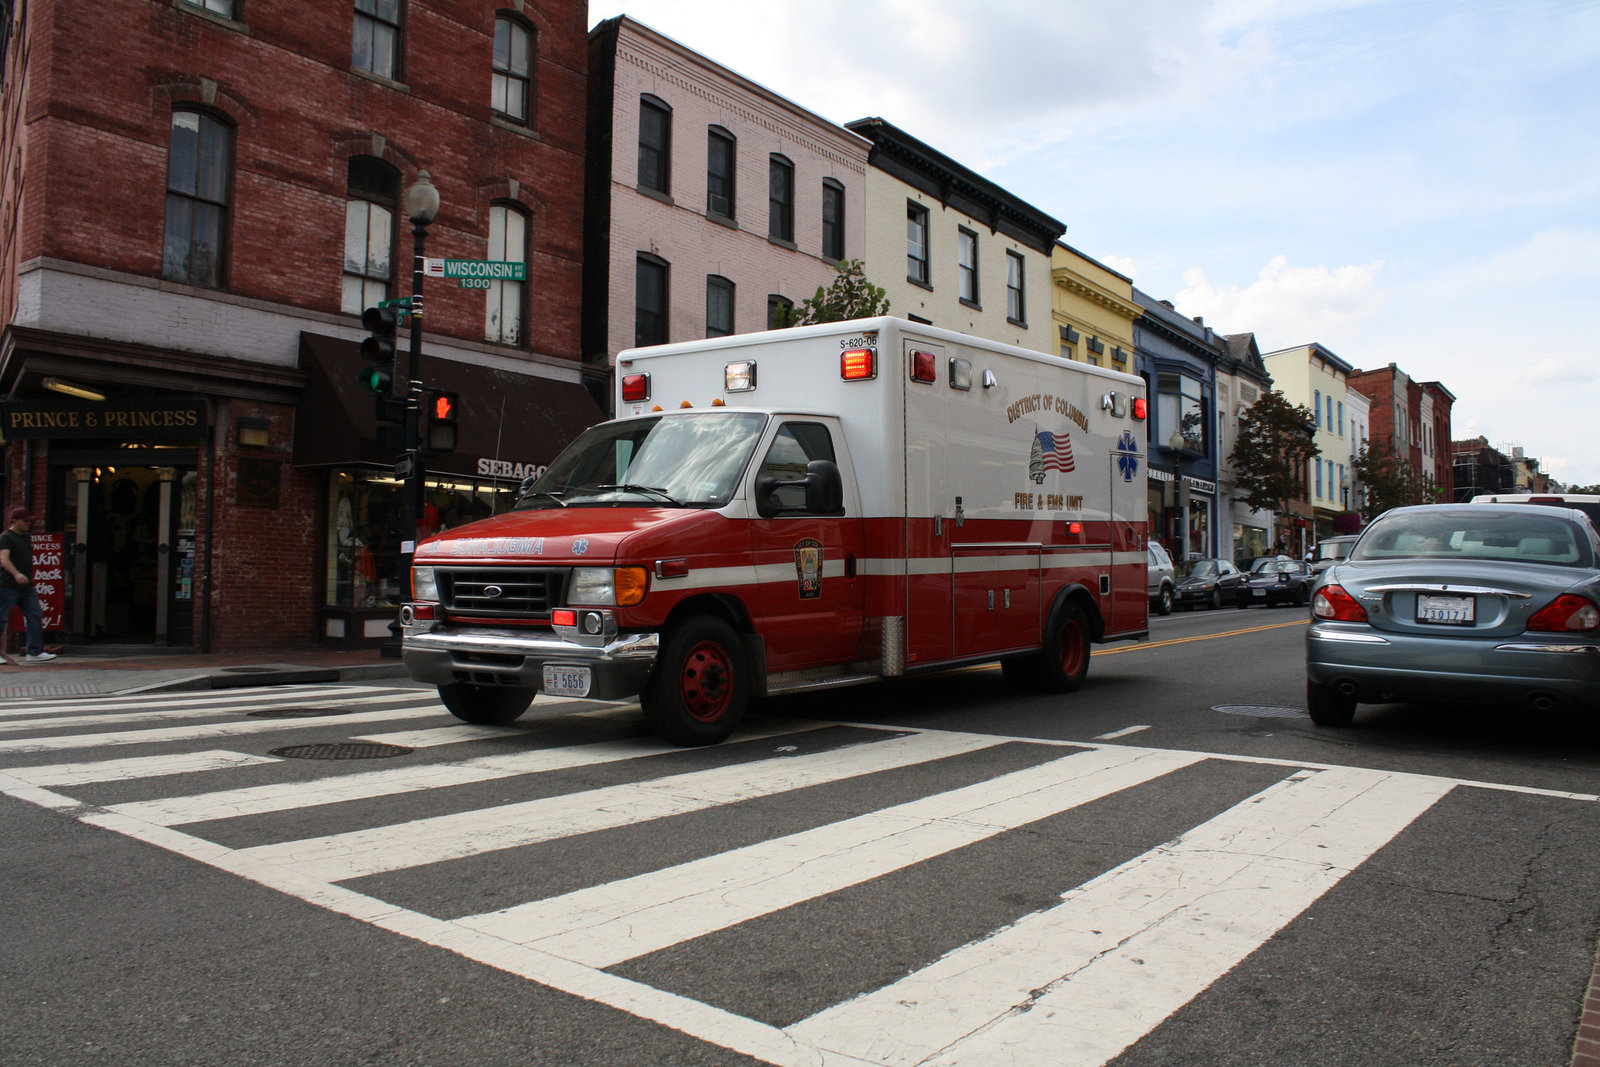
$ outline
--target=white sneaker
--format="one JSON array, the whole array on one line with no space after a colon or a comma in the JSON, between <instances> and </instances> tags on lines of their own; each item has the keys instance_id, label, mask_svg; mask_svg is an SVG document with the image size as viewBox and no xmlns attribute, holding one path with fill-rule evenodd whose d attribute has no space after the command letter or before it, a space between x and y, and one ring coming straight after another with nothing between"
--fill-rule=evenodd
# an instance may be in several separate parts
<instances>
[{"instance_id":1,"label":"white sneaker","mask_svg":"<svg viewBox=\"0 0 1600 1067\"><path fill-rule=\"evenodd\" d=\"M43 652L36 655L29 654L25 657L25 661L29 663L39 663L52 661L58 657L54 653Z\"/></svg>"}]
</instances>

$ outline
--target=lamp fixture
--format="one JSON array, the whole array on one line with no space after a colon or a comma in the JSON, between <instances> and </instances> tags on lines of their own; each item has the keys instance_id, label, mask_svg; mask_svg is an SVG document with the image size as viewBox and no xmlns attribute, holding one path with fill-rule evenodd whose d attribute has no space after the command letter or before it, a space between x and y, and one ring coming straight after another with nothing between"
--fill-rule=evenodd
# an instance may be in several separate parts
<instances>
[{"instance_id":1,"label":"lamp fixture","mask_svg":"<svg viewBox=\"0 0 1600 1067\"><path fill-rule=\"evenodd\" d=\"M106 401L106 395L98 391L53 377L45 377L41 383L45 389L75 397L95 401Z\"/></svg>"}]
</instances>

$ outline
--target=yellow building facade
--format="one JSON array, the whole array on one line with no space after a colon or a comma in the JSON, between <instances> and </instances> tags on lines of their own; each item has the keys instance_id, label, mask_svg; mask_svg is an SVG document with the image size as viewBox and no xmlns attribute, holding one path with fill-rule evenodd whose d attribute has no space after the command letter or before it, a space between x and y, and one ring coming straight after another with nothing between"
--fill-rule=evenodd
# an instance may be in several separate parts
<instances>
[{"instance_id":1,"label":"yellow building facade","mask_svg":"<svg viewBox=\"0 0 1600 1067\"><path fill-rule=\"evenodd\" d=\"M1051 287L1054 353L1065 357L1126 372L1133 372L1133 322L1142 313L1133 298L1132 280L1058 240L1053 250Z\"/></svg>"}]
</instances>

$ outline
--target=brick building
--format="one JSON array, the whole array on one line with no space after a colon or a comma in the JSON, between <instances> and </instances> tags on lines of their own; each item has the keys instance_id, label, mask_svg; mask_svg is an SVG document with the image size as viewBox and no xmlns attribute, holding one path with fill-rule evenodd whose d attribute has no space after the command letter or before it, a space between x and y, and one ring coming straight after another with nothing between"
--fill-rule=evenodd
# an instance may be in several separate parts
<instances>
[{"instance_id":1,"label":"brick building","mask_svg":"<svg viewBox=\"0 0 1600 1067\"><path fill-rule=\"evenodd\" d=\"M1451 423L1454 395L1440 382L1418 382L1392 362L1385 367L1369 371L1354 371L1349 375L1348 387L1366 396L1370 405L1370 423L1367 436L1371 447L1386 446L1407 463L1413 472L1438 501L1454 500L1454 482Z\"/></svg>"},{"instance_id":2,"label":"brick building","mask_svg":"<svg viewBox=\"0 0 1600 1067\"><path fill-rule=\"evenodd\" d=\"M517 483L600 413L582 386L579 355L586 5L576 0L514 0L501 10L467 0L358 0L353 4L240 0L36 0L6 6L0 111L0 414L5 437L4 499L30 505L67 544L65 627L69 640L192 646L205 651L381 640L403 589L401 541L499 509ZM402 531L393 449L379 447L373 397L356 385L361 308L411 292L411 245L404 193L428 171L442 205L426 234L428 256L523 262L526 280L470 289L435 280L428 287L422 381L461 393L460 448L432 458L420 531Z\"/></svg>"},{"instance_id":3,"label":"brick building","mask_svg":"<svg viewBox=\"0 0 1600 1067\"><path fill-rule=\"evenodd\" d=\"M868 142L623 15L596 25L590 37L589 143L586 210L584 352L590 376L604 381L618 352L624 348L763 330L779 311L793 307L833 280L837 262L863 257Z\"/></svg>"}]
</instances>

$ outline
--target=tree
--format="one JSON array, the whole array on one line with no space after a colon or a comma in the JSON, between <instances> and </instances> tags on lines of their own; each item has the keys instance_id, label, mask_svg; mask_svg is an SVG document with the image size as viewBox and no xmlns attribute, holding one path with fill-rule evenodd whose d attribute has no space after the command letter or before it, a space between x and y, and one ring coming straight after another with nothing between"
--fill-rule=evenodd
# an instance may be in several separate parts
<instances>
[{"instance_id":1,"label":"tree","mask_svg":"<svg viewBox=\"0 0 1600 1067\"><path fill-rule=\"evenodd\" d=\"M1370 443L1352 461L1352 470L1364 485L1366 492L1366 514L1374 518L1390 508L1435 502L1434 495L1421 477L1406 460L1399 455L1388 441L1378 440Z\"/></svg>"},{"instance_id":2,"label":"tree","mask_svg":"<svg viewBox=\"0 0 1600 1067\"><path fill-rule=\"evenodd\" d=\"M1282 393L1274 390L1261 395L1240 419L1238 437L1228 459L1235 469L1236 484L1252 508L1284 514L1290 510L1290 501L1306 496L1306 476L1309 460L1321 453L1314 441L1315 414L1304 405L1291 405Z\"/></svg>"},{"instance_id":3,"label":"tree","mask_svg":"<svg viewBox=\"0 0 1600 1067\"><path fill-rule=\"evenodd\" d=\"M866 278L862 260L846 260L836 264L836 275L829 287L819 287L813 296L788 313L788 326L799 326L878 316L888 313L889 305L885 290L874 285Z\"/></svg>"}]
</instances>

